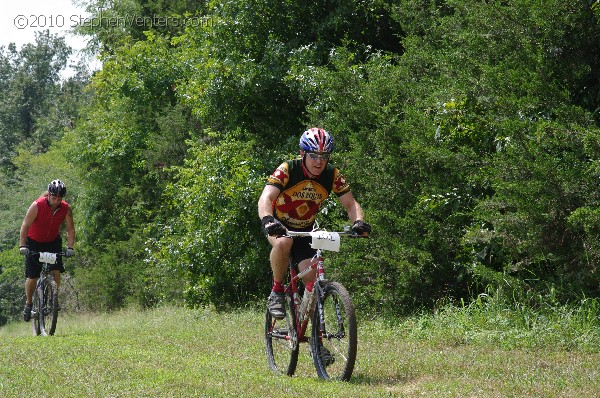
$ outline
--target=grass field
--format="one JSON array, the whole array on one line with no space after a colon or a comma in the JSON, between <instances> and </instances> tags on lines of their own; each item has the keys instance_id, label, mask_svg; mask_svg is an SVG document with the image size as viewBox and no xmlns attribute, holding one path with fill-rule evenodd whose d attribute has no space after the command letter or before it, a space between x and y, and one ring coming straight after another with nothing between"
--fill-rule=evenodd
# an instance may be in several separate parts
<instances>
[{"instance_id":1,"label":"grass field","mask_svg":"<svg viewBox=\"0 0 600 398\"><path fill-rule=\"evenodd\" d=\"M130 309L108 314L81 315L61 314L55 337L36 337L31 334L31 323L16 322L0 328L0 397L11 397L261 397L301 396L326 397L600 397L600 346L597 329L587 336L571 336L584 340L569 345L569 331L536 331L536 326L520 329L486 331L463 327L459 317L452 321L452 316L407 319L392 326L382 321L359 321L359 349L356 369L350 382L326 382L317 378L306 345L302 346L297 373L291 378L274 374L268 369L263 344L263 312L256 310L220 313L207 309L196 310L167 307L143 311ZM562 339L540 338L544 334L551 336L560 335Z\"/></svg>"}]
</instances>

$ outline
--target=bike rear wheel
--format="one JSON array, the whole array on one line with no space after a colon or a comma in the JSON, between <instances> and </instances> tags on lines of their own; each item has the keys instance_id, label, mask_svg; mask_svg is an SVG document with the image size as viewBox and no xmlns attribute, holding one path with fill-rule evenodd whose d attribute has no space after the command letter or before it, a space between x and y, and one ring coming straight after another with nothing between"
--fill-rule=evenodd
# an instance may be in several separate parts
<instances>
[{"instance_id":1,"label":"bike rear wheel","mask_svg":"<svg viewBox=\"0 0 600 398\"><path fill-rule=\"evenodd\" d=\"M318 300L316 309L313 314L312 323L311 353L318 376L324 379L331 379L348 381L352 374L356 358L357 348L357 328L355 310L349 294L343 285L337 282L329 282L323 287L318 285L317 296Z\"/></svg>"},{"instance_id":2,"label":"bike rear wheel","mask_svg":"<svg viewBox=\"0 0 600 398\"><path fill-rule=\"evenodd\" d=\"M293 301L289 295L286 295L285 308L286 306L286 318L279 320L273 318L268 310L266 311L265 330L265 339L266 353L269 366L271 370L277 373L292 376L296 369L299 351L299 342L297 337Z\"/></svg>"},{"instance_id":3,"label":"bike rear wheel","mask_svg":"<svg viewBox=\"0 0 600 398\"><path fill-rule=\"evenodd\" d=\"M37 302L38 307L35 319L34 320L34 332L39 335L52 335L55 333L58 314L58 289L55 281L51 278L46 278L41 284L40 288L36 289L38 298L35 302Z\"/></svg>"}]
</instances>

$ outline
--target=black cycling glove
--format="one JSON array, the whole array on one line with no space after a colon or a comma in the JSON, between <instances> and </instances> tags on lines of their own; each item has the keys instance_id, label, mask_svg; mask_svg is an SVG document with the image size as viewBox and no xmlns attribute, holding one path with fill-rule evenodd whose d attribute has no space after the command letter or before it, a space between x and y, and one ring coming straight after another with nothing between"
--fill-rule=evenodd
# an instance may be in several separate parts
<instances>
[{"instance_id":1,"label":"black cycling glove","mask_svg":"<svg viewBox=\"0 0 600 398\"><path fill-rule=\"evenodd\" d=\"M283 224L279 220L275 219L272 215L264 216L261 221L263 229L265 235L274 236L281 236L287 234L287 230Z\"/></svg>"},{"instance_id":2,"label":"black cycling glove","mask_svg":"<svg viewBox=\"0 0 600 398\"><path fill-rule=\"evenodd\" d=\"M371 226L361 220L357 220L353 223L352 227L352 231L360 235L364 234L368 235L371 231Z\"/></svg>"}]
</instances>

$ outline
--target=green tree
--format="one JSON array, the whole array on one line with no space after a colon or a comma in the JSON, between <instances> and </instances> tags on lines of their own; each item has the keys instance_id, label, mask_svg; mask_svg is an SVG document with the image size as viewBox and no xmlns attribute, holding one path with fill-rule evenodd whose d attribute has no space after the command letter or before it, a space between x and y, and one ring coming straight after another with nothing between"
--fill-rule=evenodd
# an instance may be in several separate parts
<instances>
[{"instance_id":1,"label":"green tree","mask_svg":"<svg viewBox=\"0 0 600 398\"><path fill-rule=\"evenodd\" d=\"M180 89L183 101L198 115L205 126L220 131L234 130L239 127L257 136L269 147L279 147L291 137L295 137L305 127L304 100L287 81L288 70L292 67L290 59L298 50L307 53L306 61L318 66L327 64L330 50L339 43L350 42L357 53L362 54L365 48L400 49L397 27L391 20L390 5L384 1L353 2L339 3L325 1L313 2L275 2L263 0L246 0L242 1L211 2L206 26L201 29L190 29L176 40L184 57L183 62L191 66L188 74Z\"/></svg>"},{"instance_id":2,"label":"green tree","mask_svg":"<svg viewBox=\"0 0 600 398\"><path fill-rule=\"evenodd\" d=\"M0 157L3 165L8 166L10 159L14 154L14 150L17 145L27 140L29 145L40 151L46 150L52 139L60 138L62 131L62 126L44 124L41 120L49 111L53 107L59 106L58 100L61 86L60 81L60 72L65 68L71 50L66 44L63 37L45 32L36 32L35 43L27 43L17 52L15 45L9 45L8 49L1 48L0 61L0 88L3 100L0 104L0 137L4 144L0 149Z\"/></svg>"},{"instance_id":3,"label":"green tree","mask_svg":"<svg viewBox=\"0 0 600 398\"><path fill-rule=\"evenodd\" d=\"M94 93L94 100L87 109L86 117L76 128L77 136L72 153L73 162L85 171L87 182L87 199L81 204L85 217L86 239L98 243L127 240L132 232L140 228L153 217L153 211L157 210L166 174L162 171L167 167L181 162L186 150L185 140L197 128L194 119L184 107L178 105L175 99L174 86L180 74L177 63L170 62L169 40L154 36L147 41L140 41L128 47L121 47L117 54L106 58L103 65L103 70L95 75L91 86Z\"/></svg>"},{"instance_id":4,"label":"green tree","mask_svg":"<svg viewBox=\"0 0 600 398\"><path fill-rule=\"evenodd\" d=\"M107 265L127 247L132 247L131 264L152 263L146 279L166 268L186 282L185 298L190 305L213 303L227 307L263 293L256 280L268 279L265 263L267 248L255 215L256 200L270 166L267 155L297 151L297 137L306 125L321 125L336 137L336 161L344 171L375 230L372 240L355 242L346 257L334 256L334 274L351 287L361 307L394 314L499 288L513 288L516 297L554 294L562 300L597 294L598 235L597 192L598 25L588 2L480 1L471 0L311 2L253 0L192 3L131 0L99 3L106 15L125 16L130 13L146 17L157 13L205 16L206 23L186 27L104 26L96 32L104 68L93 79L94 100L71 137L73 161L85 177L85 195L80 202L87 240L108 253L98 264ZM344 213L332 201L323 220L331 225L344 221ZM153 292L154 298L178 296L175 284L165 284L170 293ZM242 231L234 246L230 236Z\"/></svg>"},{"instance_id":5,"label":"green tree","mask_svg":"<svg viewBox=\"0 0 600 398\"><path fill-rule=\"evenodd\" d=\"M4 325L10 320L14 318L15 314L21 314L23 307L25 294L24 293L24 279L23 275L24 271L24 266L23 259L18 252L18 250L0 251L0 326Z\"/></svg>"},{"instance_id":6,"label":"green tree","mask_svg":"<svg viewBox=\"0 0 600 398\"><path fill-rule=\"evenodd\" d=\"M348 24L348 17L353 21L368 15L369 24L374 26L382 20L378 12L388 10L385 2L371 2L374 8L359 4L359 15L355 16L351 7L326 3L318 4L258 1L197 4L197 9L189 2L176 3L123 1L89 3L105 18L160 15L206 16L202 23L187 25L181 31L144 26L103 26L92 32L100 50L104 69L93 78L94 101L84 119L77 126L73 162L85 172L86 194L80 203L83 219L84 239L99 247L126 242L138 233L155 241L163 231L151 227L155 218L169 220L193 209L160 207L162 190L175 176L169 166L178 166L185 159L195 165L197 151L187 152L186 139L190 138L189 145L207 145L206 152L218 158L220 151L211 151L214 140L204 135L203 128L209 128L227 135L242 130L260 142L261 148L286 144L287 136L297 137L303 127L301 122L303 105L286 83L288 48L316 43L318 49L317 60L326 59L328 42L340 41L339 36L350 30L352 38L367 37L369 41L383 38L387 47L398 43L394 36L380 29L359 29L359 24ZM234 300L219 287L208 289L209 295L196 301ZM197 286L204 275L215 276L216 272L211 267L209 272L188 273L190 286ZM265 269L261 257L252 257L251 269ZM255 210L244 213L246 223L256 223ZM223 250L231 251L224 243L213 241L218 247L217 253L223 257ZM217 158L202 157L203 162L219 162ZM244 207L255 208L254 198L251 204L244 203ZM140 259L146 254L137 248ZM310 36L300 31L312 29ZM382 19L389 20L389 11ZM247 291L253 294L257 291L251 288Z\"/></svg>"},{"instance_id":7,"label":"green tree","mask_svg":"<svg viewBox=\"0 0 600 398\"><path fill-rule=\"evenodd\" d=\"M192 306L212 304L221 309L233 305L240 306L267 293L269 285L268 249L256 213L257 192L264 186L266 153L261 153L253 141L243 142L244 135L238 135L237 139L225 138L215 133L209 133L210 143L191 143L188 157L184 165L175 168L175 181L169 186L164 199L165 206L169 208L168 214L178 214L174 217L157 220L156 226L162 233L161 237L151 242L149 249L160 266L172 270L177 275L183 275L185 282L185 301Z\"/></svg>"},{"instance_id":8,"label":"green tree","mask_svg":"<svg viewBox=\"0 0 600 398\"><path fill-rule=\"evenodd\" d=\"M89 16L85 19L81 18L73 30L77 34L88 38L86 53L91 54L100 54L100 57L111 56L118 52L120 48L128 43L146 40L148 32L165 37L171 37L179 35L189 28L196 28L207 24L207 1L179 0L168 1L162 0L79 0L80 5L86 10Z\"/></svg>"},{"instance_id":9,"label":"green tree","mask_svg":"<svg viewBox=\"0 0 600 398\"><path fill-rule=\"evenodd\" d=\"M363 302L384 310L391 307L399 310L434 304L437 300L470 296L511 277L523 282L514 289L545 294L560 285L564 300L582 293L593 294L595 264L579 260L582 241L590 243L595 237L585 235L598 229L569 214L583 204L589 213L598 197L588 189L594 185L588 164L591 155L588 134L595 136L595 126L588 110L596 109L588 96L598 89L586 84L596 81L597 31L586 2L539 4L529 1L491 2L457 1L408 2L396 6L394 16L405 34L401 57L388 57L380 53L367 53L367 62L357 62L355 55L344 46L335 49L328 65L312 68L300 51L289 78L307 101L311 123L321 124L341 139L346 172L356 179L355 186L376 229L366 255L373 267L367 270L359 265L360 255L341 271L347 283L355 285ZM491 203L510 202L502 211L492 212ZM518 248L501 237L520 236ZM579 222L577 232L569 226L570 220ZM544 144L549 128L553 144ZM539 284L525 282L532 279L541 280ZM531 262L522 269L523 259Z\"/></svg>"}]
</instances>

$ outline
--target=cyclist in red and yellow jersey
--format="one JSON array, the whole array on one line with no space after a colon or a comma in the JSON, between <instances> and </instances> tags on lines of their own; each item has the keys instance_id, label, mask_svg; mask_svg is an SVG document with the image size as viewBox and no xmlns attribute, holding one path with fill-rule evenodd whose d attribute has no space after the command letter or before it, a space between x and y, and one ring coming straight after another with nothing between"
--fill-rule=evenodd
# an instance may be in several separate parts
<instances>
[{"instance_id":1,"label":"cyclist in red and yellow jersey","mask_svg":"<svg viewBox=\"0 0 600 398\"><path fill-rule=\"evenodd\" d=\"M272 316L277 319L285 318L283 284L290 256L297 265L300 272L310 266L310 261L317 251L310 247L309 238L281 239L277 237L285 234L287 229L297 231L311 231L317 215L323 202L333 192L347 211L355 232L365 235L370 233L371 227L364 222L363 210L352 194L349 184L339 170L328 162L334 146L332 138L326 130L314 127L304 132L300 139L300 158L282 163L269 178L258 202L258 214L262 222L263 229L271 245L270 261L273 274L273 286L267 305ZM314 276L310 273L303 278L307 280L314 280Z\"/></svg>"},{"instance_id":2,"label":"cyclist in red and yellow jersey","mask_svg":"<svg viewBox=\"0 0 600 398\"><path fill-rule=\"evenodd\" d=\"M48 186L48 191L30 205L22 224L20 231L20 253L26 255L29 250L41 252L52 252L57 253L62 251L62 239L60 235L60 229L63 223L66 225L67 249L65 255L70 256L74 255L75 231L71 207L63 199L67 192L66 187L61 180L53 180ZM32 299L36 284L41 272L41 265L36 257L26 256L25 265L26 283L25 281L26 303L23 313L24 320L29 321L31 317ZM60 284L60 273L65 271L62 261L62 257L57 257L57 263L51 266L51 269L58 288Z\"/></svg>"}]
</instances>

